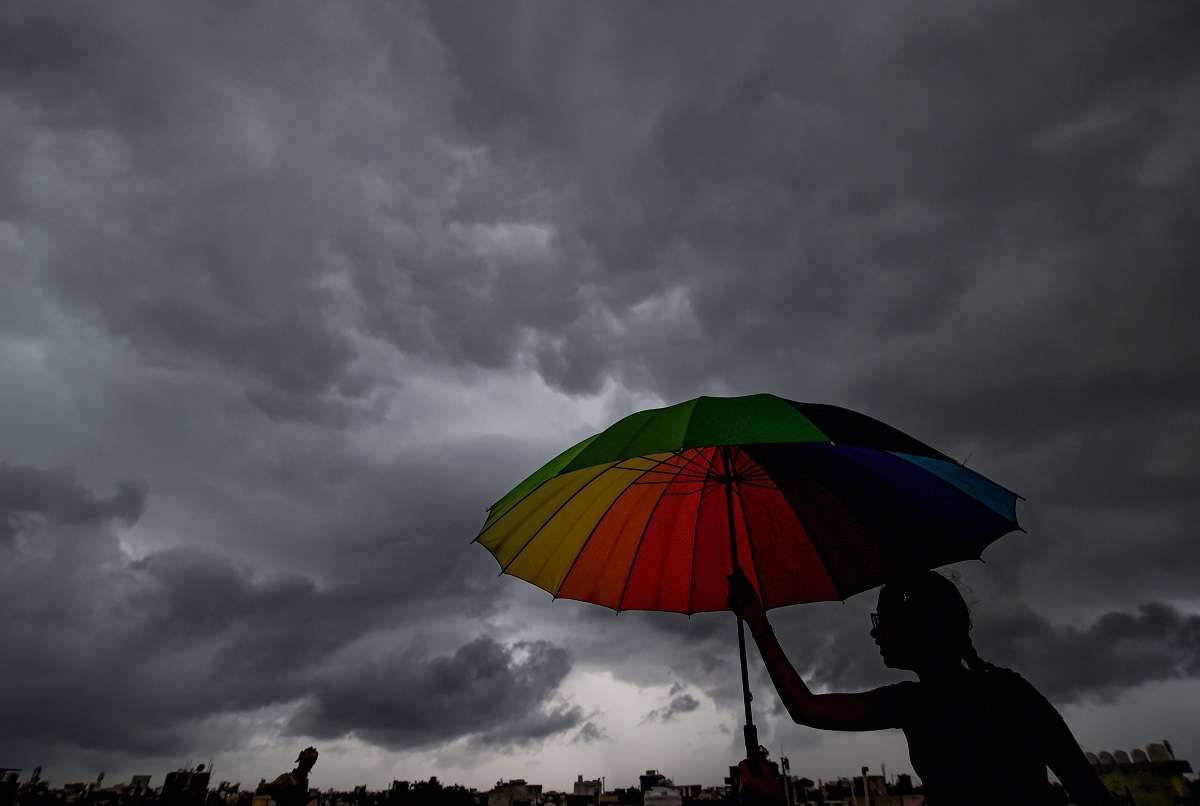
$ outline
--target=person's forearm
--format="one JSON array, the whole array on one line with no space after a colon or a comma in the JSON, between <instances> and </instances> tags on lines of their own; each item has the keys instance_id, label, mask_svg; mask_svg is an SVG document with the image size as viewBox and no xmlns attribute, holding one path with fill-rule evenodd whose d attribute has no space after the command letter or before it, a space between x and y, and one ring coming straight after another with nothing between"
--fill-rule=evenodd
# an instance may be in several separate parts
<instances>
[{"instance_id":1,"label":"person's forearm","mask_svg":"<svg viewBox=\"0 0 1200 806\"><path fill-rule=\"evenodd\" d=\"M760 619L747 622L772 681L786 709L795 721L804 722L805 707L815 695L810 690L791 664L764 614Z\"/></svg>"},{"instance_id":2,"label":"person's forearm","mask_svg":"<svg viewBox=\"0 0 1200 806\"><path fill-rule=\"evenodd\" d=\"M1074 803L1080 806L1115 806L1116 802L1112 795L1094 772L1088 770L1086 774L1077 775L1071 780L1063 782Z\"/></svg>"}]
</instances>

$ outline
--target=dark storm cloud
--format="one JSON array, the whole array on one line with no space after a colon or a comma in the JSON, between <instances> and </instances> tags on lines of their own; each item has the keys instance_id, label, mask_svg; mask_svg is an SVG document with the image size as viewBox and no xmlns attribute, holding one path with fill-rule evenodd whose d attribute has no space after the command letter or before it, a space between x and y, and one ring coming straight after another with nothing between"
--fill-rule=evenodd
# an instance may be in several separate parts
<instances>
[{"instance_id":1,"label":"dark storm cloud","mask_svg":"<svg viewBox=\"0 0 1200 806\"><path fill-rule=\"evenodd\" d=\"M299 613L315 592L306 580L283 580L257 585L224 560L188 550L166 551L131 564L109 531L94 529L82 534L62 531L40 534L37 549L11 548L3 565L5 610L11 615L0 629L6 646L19 647L2 672L3 685L11 694L2 705L7 741L141 753L185 751L195 747L197 722L237 710L293 699L311 660L301 657L282 670L272 664L250 669L222 662L222 654L240 642L252 649L264 642L286 642L287 621L279 612ZM293 642L300 648L321 643L319 639ZM231 736L223 740L238 743L241 737Z\"/></svg>"},{"instance_id":2,"label":"dark storm cloud","mask_svg":"<svg viewBox=\"0 0 1200 806\"><path fill-rule=\"evenodd\" d=\"M589 744L600 741L608 741L609 737L606 729L593 721L586 721L572 740L573 743L578 743Z\"/></svg>"},{"instance_id":3,"label":"dark storm cloud","mask_svg":"<svg viewBox=\"0 0 1200 806\"><path fill-rule=\"evenodd\" d=\"M502 749L510 745L534 742L579 726L584 716L581 707L550 701L571 666L567 652L544 642L518 643L509 648L483 636L446 655L428 657L412 646L370 663L344 664L320 682L310 699L290 723L295 733L333 739L351 732L372 743L392 749L410 749L444 743L469 734L476 749Z\"/></svg>"},{"instance_id":4,"label":"dark storm cloud","mask_svg":"<svg viewBox=\"0 0 1200 806\"><path fill-rule=\"evenodd\" d=\"M1100 13L1082 27L1075 9L1045 15L1019 3L976 3L948 16L923 3L892 11L775 5L748 19L732 6L711 6L690 17L688 33L663 49L658 33L675 15L669 7L627 9L585 20L527 4L493 19L444 3L433 7L434 20L466 89L458 104L463 120L484 134L577 174L590 216L581 226L610 273L606 298L626 319L626 343L599 349L611 361L597 364L595 352L612 334L572 332L562 352L578 354L564 380L584 385L608 370L677 398L709 383L782 386L819 394L840 393L910 367L896 355L847 379L828 372L831 356L870 362L889 338L941 331L986 279L1012 276L987 318L1010 328L1022 318L1023 298L1045 296L1021 279L1020 265L1039 260L1055 276L1048 314L1078 307L1082 332L1106 326L1131 302L1113 284L1167 305L1172 317L1138 338L1138 349L1151 350L1170 325L1185 325L1184 309L1171 307L1171 287L1186 280L1179 258L1194 250L1186 211L1195 164L1184 158L1162 184L1146 185L1139 171L1156 148L1173 144L1186 118L1196 64L1183 43L1192 9L1185 3L1158 7L1155 14ZM1089 142L1046 145L1044 136L1111 104L1127 137L1100 130L1109 147ZM938 339L938 347L978 348L986 359L1007 348L960 324L958 341ZM646 337L629 306L657 301L657 339ZM1042 320L1018 340L1054 337L1062 321ZM1134 279L1124 271L1133 256L1154 268ZM789 363L815 381L776 377ZM591 59L571 61L582 46ZM905 389L929 390L909 379Z\"/></svg>"},{"instance_id":5,"label":"dark storm cloud","mask_svg":"<svg viewBox=\"0 0 1200 806\"><path fill-rule=\"evenodd\" d=\"M674 694L674 686L671 699L667 705L650 711L643 717L643 722L669 722L679 715L689 713L698 709L702 703L689 693Z\"/></svg>"},{"instance_id":6,"label":"dark storm cloud","mask_svg":"<svg viewBox=\"0 0 1200 806\"><path fill-rule=\"evenodd\" d=\"M42 228L56 246L46 269L62 293L162 360L210 360L240 375L252 400L277 417L310 417L361 401L378 380L357 367L344 324L361 326L414 355L495 368L528 359L549 381L575 391L594 389L608 375L674 399L706 388L774 387L804 396L869 401L919 427L930 407L939 410L932 435L951 440L989 433L988 410L1013 411L1002 391L1048 387L1020 420L1029 437L1095 396L1177 406L1195 399L1195 379L1172 369L1195 365L1188 308L1196 155L1179 136L1189 126L1197 63L1183 46L1191 5L1162 5L1144 14L1061 9L1045 14L1020 3L976 3L950 16L919 2L900 11L770 5L749 19L732 5L689 14L689 32L664 49L658 30L673 27L673 8L592 9L581 15L526 3L488 11L440 3L359 16L345 9L273 18L255 9L182 21L146 5L136 17L13 12L7 22L18 42L2 73L29 110L28 131L89 131L88 147L122 166L110 177L81 150L46 156L84 161L76 182L102 184L118 220L91 228L62 213L55 177L28 167L12 180L18 220ZM218 35L223 26L271 32L261 53ZM298 58L313 95L283 94L286 57ZM181 50L165 45L186 27L198 42ZM373 36L385 30L406 39L394 50ZM1169 396L1147 386L1167 369Z\"/></svg>"},{"instance_id":7,"label":"dark storm cloud","mask_svg":"<svg viewBox=\"0 0 1200 806\"><path fill-rule=\"evenodd\" d=\"M6 618L0 626L0 643L14 648L0 676L8 695L0 709L8 750L27 755L32 744L143 754L192 752L202 745L226 750L243 746L248 713L267 706L306 701L292 726L323 737L335 729L385 744L435 745L479 733L495 746L538 740L577 727L584 715L580 707L550 699L571 666L565 650L542 642L506 647L482 637L445 656L431 656L414 643L402 652L386 649L411 604L412 591L396 587L389 593L368 583L321 585L302 575L262 575L212 554L188 548L164 549L130 561L107 522L127 509L95 505L100 500L68 472L5 468L9 501L21 501L20 512L69 513L46 524L19 522L18 540L6 547L0 569ZM431 588L422 591L424 613L434 616L447 595ZM462 640L448 624L441 639ZM447 713L469 714L463 721L444 718ZM338 697L361 698L357 709Z\"/></svg>"},{"instance_id":8,"label":"dark storm cloud","mask_svg":"<svg viewBox=\"0 0 1200 806\"><path fill-rule=\"evenodd\" d=\"M987 614L987 647L994 647L994 663L1029 669L1031 678L1050 699L1064 703L1088 699L1112 701L1127 687L1200 674L1200 615L1184 612L1161 602L1146 602L1132 612L1108 612L1086 627L1057 626L1030 609Z\"/></svg>"},{"instance_id":9,"label":"dark storm cloud","mask_svg":"<svg viewBox=\"0 0 1200 806\"><path fill-rule=\"evenodd\" d=\"M32 520L43 520L53 524L77 526L97 525L116 519L132 524L140 518L145 504L145 489L139 482L121 481L110 497L97 496L87 489L69 469L48 470L32 467L10 465L0 462L0 544L11 540Z\"/></svg>"},{"instance_id":10,"label":"dark storm cloud","mask_svg":"<svg viewBox=\"0 0 1200 806\"><path fill-rule=\"evenodd\" d=\"M546 186L524 163L498 164L483 144L462 138L448 109L457 87L419 5L382 10L319 8L279 17L266 7L244 7L224 15L201 9L168 13L151 3L84 12L30 5L5 14L5 40L22 44L0 56L12 153L24 154L0 188L12 224L52 246L37 258L37 272L59 296L161 365L218 368L242 386L248 399L272 417L340 424L375 412L369 396L382 379L363 366L353 329L387 339L405 353L422 359L494 367L512 367L530 334L544 331L551 342L561 328L586 316L586 293L560 293L581 281L587 260L563 215L560 187ZM310 89L296 94L296 80Z\"/></svg>"}]
</instances>

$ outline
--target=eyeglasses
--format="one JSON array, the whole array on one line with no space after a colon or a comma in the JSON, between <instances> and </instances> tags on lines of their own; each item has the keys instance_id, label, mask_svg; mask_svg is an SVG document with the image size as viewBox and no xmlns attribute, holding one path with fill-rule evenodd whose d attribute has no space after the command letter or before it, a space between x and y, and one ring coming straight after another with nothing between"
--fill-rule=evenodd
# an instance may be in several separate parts
<instances>
[{"instance_id":1,"label":"eyeglasses","mask_svg":"<svg viewBox=\"0 0 1200 806\"><path fill-rule=\"evenodd\" d=\"M879 616L877 612L870 612L870 618L872 623L873 629L878 629L880 622Z\"/></svg>"}]
</instances>

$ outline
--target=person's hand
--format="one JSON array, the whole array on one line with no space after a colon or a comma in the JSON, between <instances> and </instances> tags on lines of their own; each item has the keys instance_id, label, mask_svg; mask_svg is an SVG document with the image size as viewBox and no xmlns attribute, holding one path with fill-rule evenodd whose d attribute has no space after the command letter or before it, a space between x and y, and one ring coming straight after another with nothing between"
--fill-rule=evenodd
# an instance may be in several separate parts
<instances>
[{"instance_id":1,"label":"person's hand","mask_svg":"<svg viewBox=\"0 0 1200 806\"><path fill-rule=\"evenodd\" d=\"M768 760L768 753L761 746L752 757L741 761L738 765L738 802L744 806L785 806L787 801L782 777L776 764Z\"/></svg>"},{"instance_id":2,"label":"person's hand","mask_svg":"<svg viewBox=\"0 0 1200 806\"><path fill-rule=\"evenodd\" d=\"M739 566L728 578L729 583L728 608L753 627L765 623L765 612L757 593Z\"/></svg>"}]
</instances>

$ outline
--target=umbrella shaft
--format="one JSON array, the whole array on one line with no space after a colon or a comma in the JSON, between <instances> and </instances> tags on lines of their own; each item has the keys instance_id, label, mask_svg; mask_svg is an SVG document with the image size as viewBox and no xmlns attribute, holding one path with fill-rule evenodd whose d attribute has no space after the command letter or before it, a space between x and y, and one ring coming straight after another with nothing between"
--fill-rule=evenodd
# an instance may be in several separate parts
<instances>
[{"instance_id":1,"label":"umbrella shaft","mask_svg":"<svg viewBox=\"0 0 1200 806\"><path fill-rule=\"evenodd\" d=\"M753 723L751 705L752 696L749 685L745 641L744 622L739 615L737 620L739 644L740 664L744 700L746 724L744 728L744 734L748 758L752 758L758 747L757 731ZM728 447L722 447L723 471L729 536L730 540L732 567L735 574L739 568L736 539L736 530L733 509L733 472L731 452Z\"/></svg>"},{"instance_id":2,"label":"umbrella shaft","mask_svg":"<svg viewBox=\"0 0 1200 806\"><path fill-rule=\"evenodd\" d=\"M746 724L744 728L748 758L758 747L756 728L753 723L751 707L752 696L748 682L748 674L744 632L744 621L738 617L738 630L741 672L744 700Z\"/></svg>"}]
</instances>

